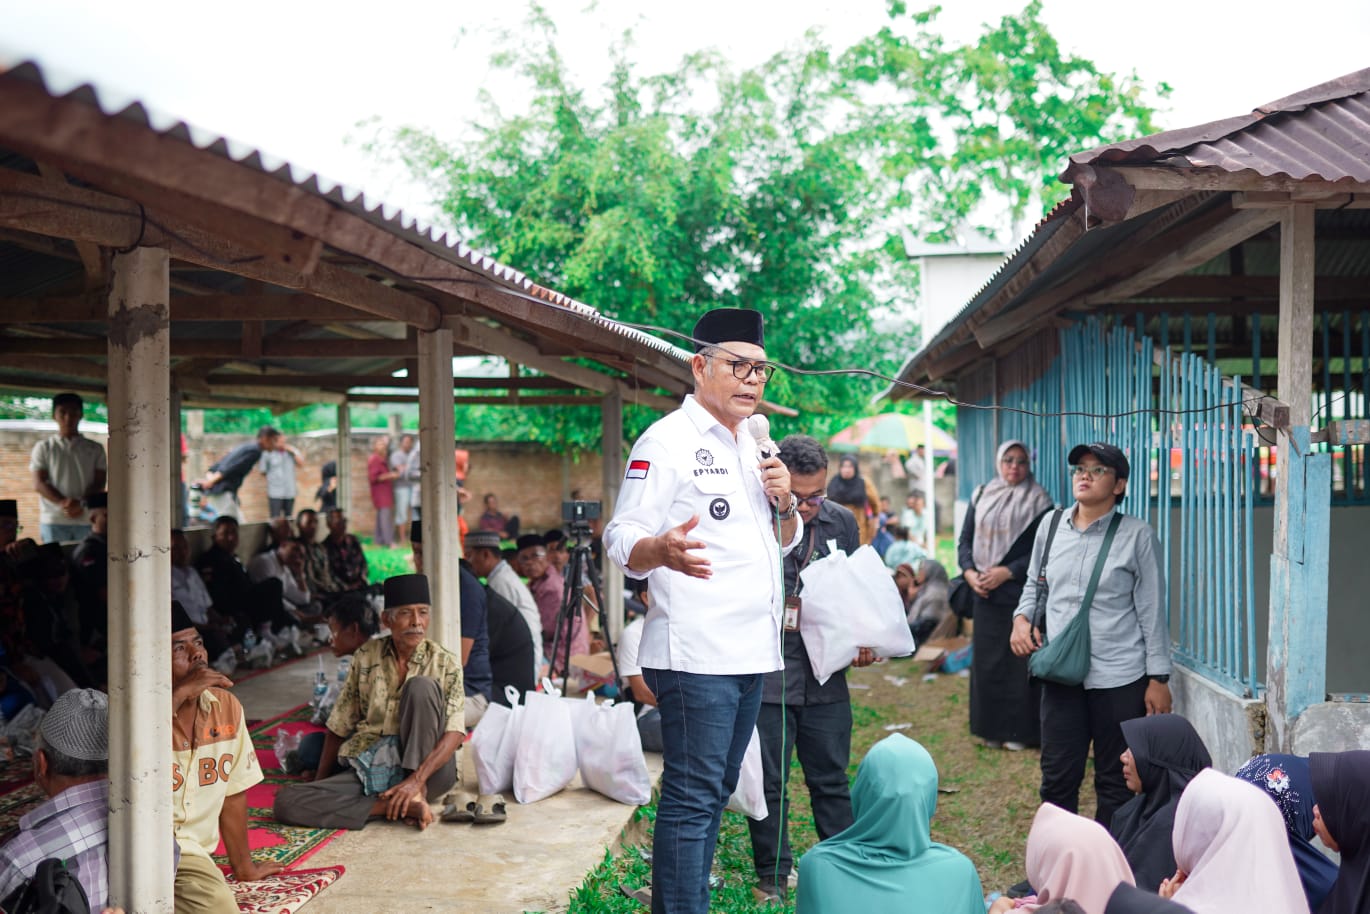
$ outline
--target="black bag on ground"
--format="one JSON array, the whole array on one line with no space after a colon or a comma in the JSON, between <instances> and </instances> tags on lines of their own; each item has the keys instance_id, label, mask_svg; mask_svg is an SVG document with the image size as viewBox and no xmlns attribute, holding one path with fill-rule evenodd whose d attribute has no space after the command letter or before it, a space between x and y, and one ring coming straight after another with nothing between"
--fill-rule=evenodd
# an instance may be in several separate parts
<instances>
[{"instance_id":1,"label":"black bag on ground","mask_svg":"<svg viewBox=\"0 0 1370 914\"><path fill-rule=\"evenodd\" d=\"M40 862L33 876L17 887L0 904L5 914L89 914L91 907L81 883L61 859L51 858Z\"/></svg>"}]
</instances>

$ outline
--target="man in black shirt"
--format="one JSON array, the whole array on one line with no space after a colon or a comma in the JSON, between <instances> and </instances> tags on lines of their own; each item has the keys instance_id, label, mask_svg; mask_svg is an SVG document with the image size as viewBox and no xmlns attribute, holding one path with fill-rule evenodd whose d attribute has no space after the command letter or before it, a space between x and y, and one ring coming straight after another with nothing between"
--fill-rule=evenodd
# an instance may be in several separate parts
<instances>
[{"instance_id":1,"label":"man in black shirt","mask_svg":"<svg viewBox=\"0 0 1370 914\"><path fill-rule=\"evenodd\" d=\"M239 525L236 519L222 515L215 521L212 546L201 555L196 564L212 600L213 609L222 616L232 619L234 624L233 640L239 640L250 626L262 635L268 627L270 632L279 632L299 623L283 609L283 587L279 578L269 578L254 584L236 553L239 541Z\"/></svg>"},{"instance_id":2,"label":"man in black shirt","mask_svg":"<svg viewBox=\"0 0 1370 914\"><path fill-rule=\"evenodd\" d=\"M826 500L828 457L818 441L806 435L790 435L781 441L778 455L790 473L791 485L803 523L804 540L785 557L784 670L765 674L758 725L768 817L762 821L748 820L758 881L756 892L759 899L783 900L793 863L788 836L788 795L782 799L792 753L796 748L810 793L815 825L820 841L851 826L853 819L846 769L849 761L852 717L845 671L835 674L820 686L814 675L798 624L803 608L799 574L809 563L828 555L828 541L835 541L839 549L848 555L861 546L856 521L850 510ZM862 648L853 665L866 666L875 659L869 648Z\"/></svg>"},{"instance_id":3,"label":"man in black shirt","mask_svg":"<svg viewBox=\"0 0 1370 914\"><path fill-rule=\"evenodd\" d=\"M255 440L243 443L210 466L208 474L197 483L205 493L205 503L214 509L218 515L242 519L238 492L244 481L259 462L263 451L269 448L269 442L281 433L271 426L263 426L258 432Z\"/></svg>"}]
</instances>

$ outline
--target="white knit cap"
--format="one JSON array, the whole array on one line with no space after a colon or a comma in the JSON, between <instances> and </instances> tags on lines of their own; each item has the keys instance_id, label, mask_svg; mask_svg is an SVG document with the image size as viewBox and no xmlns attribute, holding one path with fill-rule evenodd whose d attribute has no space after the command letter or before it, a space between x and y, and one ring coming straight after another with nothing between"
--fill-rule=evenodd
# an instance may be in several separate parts
<instances>
[{"instance_id":1,"label":"white knit cap","mask_svg":"<svg viewBox=\"0 0 1370 914\"><path fill-rule=\"evenodd\" d=\"M68 691L59 696L42 718L39 729L44 744L70 758L88 761L107 761L109 756L108 729L108 698L106 694L94 689L77 689Z\"/></svg>"}]
</instances>

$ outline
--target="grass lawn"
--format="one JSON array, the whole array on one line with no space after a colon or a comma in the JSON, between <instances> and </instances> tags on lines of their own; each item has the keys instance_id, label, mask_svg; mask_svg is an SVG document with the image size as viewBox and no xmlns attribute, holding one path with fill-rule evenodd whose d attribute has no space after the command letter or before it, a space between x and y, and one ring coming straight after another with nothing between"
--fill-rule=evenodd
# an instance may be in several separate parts
<instances>
[{"instance_id":1,"label":"grass lawn","mask_svg":"<svg viewBox=\"0 0 1370 914\"><path fill-rule=\"evenodd\" d=\"M999 891L1024 878L1025 843L1032 816L1038 805L1038 754L1034 751L1014 753L983 748L968 733L968 678L940 675L925 683L920 664L898 659L850 673L850 683L869 688L852 690L854 728L849 776L854 777L860 759L873 744L888 735L887 725L912 724L901 732L925 745L938 764L942 791L933 825L933 839L961 850L976 864L986 892ZM711 910L727 913L793 911L793 901L785 907L756 905L751 893L755 879L745 818L726 811L713 870L725 883L714 894ZM605 861L568 900L571 914L639 914L646 909L619 894L618 885L639 886L649 882L650 866L633 849ZM790 834L797 858L817 841L801 769L796 761L792 764ZM1094 809L1090 770L1080 799L1083 811ZM656 805L638 810L650 825Z\"/></svg>"},{"instance_id":2,"label":"grass lawn","mask_svg":"<svg viewBox=\"0 0 1370 914\"><path fill-rule=\"evenodd\" d=\"M412 550L408 543L399 546L387 547L374 545L370 537L359 537L368 565L368 583L375 584L383 582L386 578L396 575L413 573L414 569L412 561Z\"/></svg>"}]
</instances>

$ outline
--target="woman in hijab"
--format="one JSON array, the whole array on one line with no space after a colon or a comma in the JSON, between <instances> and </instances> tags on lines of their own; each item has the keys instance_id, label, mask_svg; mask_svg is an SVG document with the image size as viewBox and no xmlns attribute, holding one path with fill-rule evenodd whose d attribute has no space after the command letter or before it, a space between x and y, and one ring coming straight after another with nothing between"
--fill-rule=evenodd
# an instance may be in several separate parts
<instances>
[{"instance_id":1,"label":"woman in hijab","mask_svg":"<svg viewBox=\"0 0 1370 914\"><path fill-rule=\"evenodd\" d=\"M958 622L948 602L949 579L945 568L938 562L930 558L924 558L918 563L916 572L911 563L901 563L895 571L894 579L903 599L907 622L917 644L955 636Z\"/></svg>"},{"instance_id":2,"label":"woman in hijab","mask_svg":"<svg viewBox=\"0 0 1370 914\"><path fill-rule=\"evenodd\" d=\"M1277 912L1281 914L1308 914L1309 909L1279 813L1259 789L1246 782L1209 768L1196 775L1184 792L1176 812L1173 839L1177 871L1160 885L1159 894L1191 909L1196 914L1230 914L1234 912Z\"/></svg>"},{"instance_id":3,"label":"woman in hijab","mask_svg":"<svg viewBox=\"0 0 1370 914\"><path fill-rule=\"evenodd\" d=\"M1134 878L1122 851L1100 824L1044 802L1038 809L1028 836L1026 862L1028 880L1036 889L1037 895L1016 899L1000 898L989 910L989 914L1018 910L1037 912L1045 905L1059 899L1071 899L1087 914L1103 914L1109 897L1119 884L1134 885Z\"/></svg>"},{"instance_id":4,"label":"woman in hijab","mask_svg":"<svg viewBox=\"0 0 1370 914\"><path fill-rule=\"evenodd\" d=\"M879 503L879 497L873 486L860 475L859 464L855 455L847 454L840 457L838 473L828 484L827 498L849 509L856 518L861 544L870 544L876 532L876 513Z\"/></svg>"},{"instance_id":5,"label":"woman in hijab","mask_svg":"<svg viewBox=\"0 0 1370 914\"><path fill-rule=\"evenodd\" d=\"M801 914L858 911L862 914L892 914L914 910L953 914L984 914L983 892L974 864L960 852L930 840L930 822L936 808L938 776L933 759L920 744L896 732L875 745L861 763L852 790L854 824L810 849L800 860L796 910Z\"/></svg>"},{"instance_id":6,"label":"woman in hijab","mask_svg":"<svg viewBox=\"0 0 1370 914\"><path fill-rule=\"evenodd\" d=\"M1370 751L1358 750L1338 753L1311 753L1309 760L1312 787L1317 802L1314 808L1314 826L1324 844L1341 855L1340 872L1317 914L1365 914L1370 911L1370 832Z\"/></svg>"},{"instance_id":7,"label":"woman in hijab","mask_svg":"<svg viewBox=\"0 0 1370 914\"><path fill-rule=\"evenodd\" d=\"M999 475L976 492L964 521L958 547L958 560L966 585L972 589L974 625L970 693L970 730L992 748L1020 749L1040 744L1040 688L1029 683L1026 658L1016 657L1009 648L1013 614L1021 594L1038 522L1053 504L1049 495L1032 477L1026 444L1012 439L999 446L996 463Z\"/></svg>"},{"instance_id":8,"label":"woman in hijab","mask_svg":"<svg viewBox=\"0 0 1370 914\"><path fill-rule=\"evenodd\" d=\"M1176 869L1172 840L1175 813L1184 789L1197 773L1212 764L1210 754L1189 721L1177 714L1158 714L1126 721L1120 725L1128 747L1122 757L1125 778L1130 789L1138 795L1116 810L1109 831L1124 851L1139 887L1153 893Z\"/></svg>"},{"instance_id":9,"label":"woman in hijab","mask_svg":"<svg viewBox=\"0 0 1370 914\"><path fill-rule=\"evenodd\" d=\"M1276 805L1285 824L1289 843L1310 910L1317 912L1338 876L1338 868L1326 855L1311 843L1315 833L1313 812L1316 799L1312 784L1309 762L1306 758L1293 755L1267 754L1253 757L1237 771L1235 776L1262 789Z\"/></svg>"},{"instance_id":10,"label":"woman in hijab","mask_svg":"<svg viewBox=\"0 0 1370 914\"><path fill-rule=\"evenodd\" d=\"M1120 884L1111 896L1105 909L1105 914L1194 914L1189 909L1137 887Z\"/></svg>"}]
</instances>

